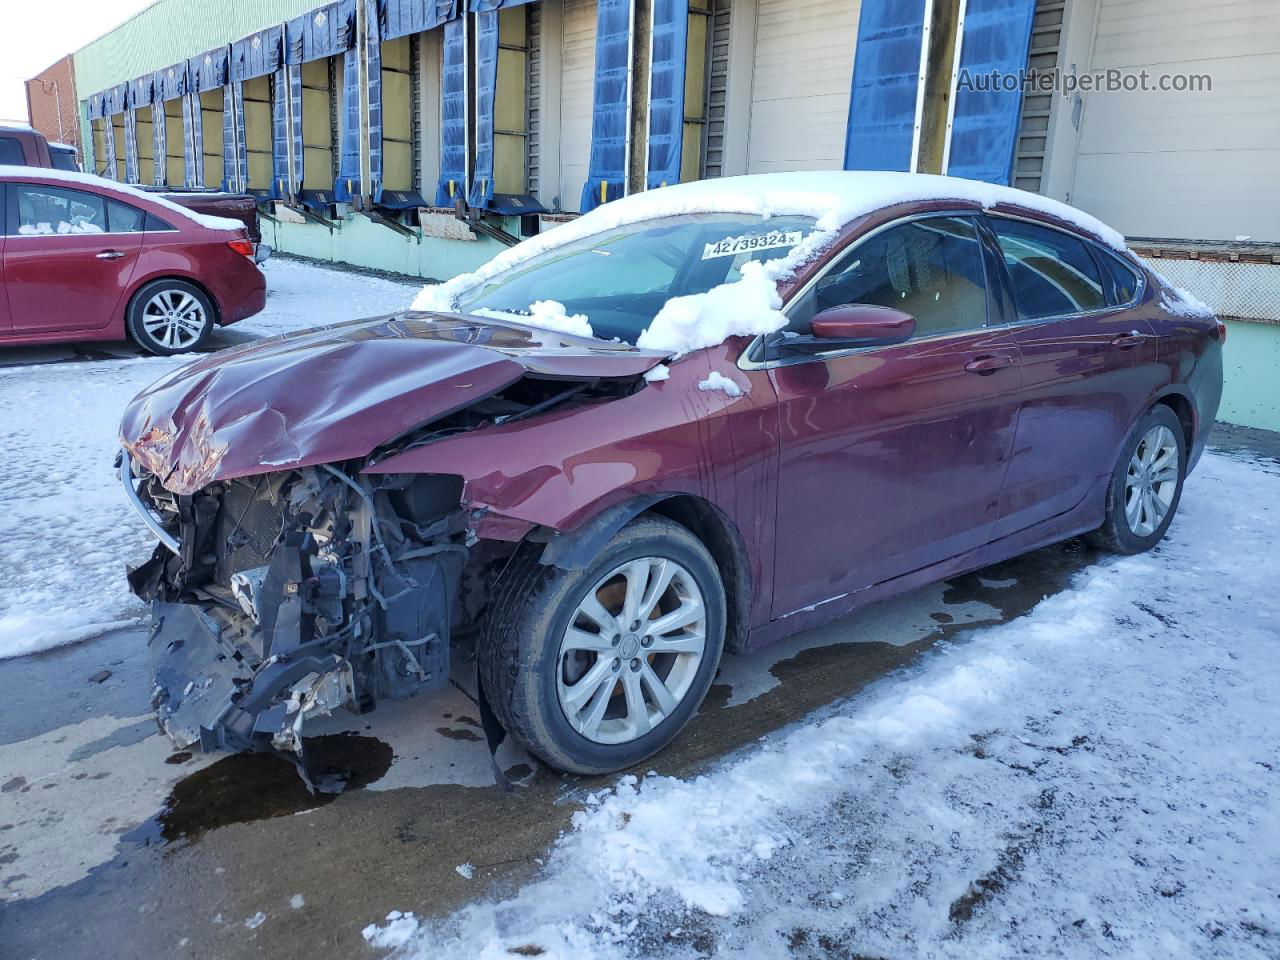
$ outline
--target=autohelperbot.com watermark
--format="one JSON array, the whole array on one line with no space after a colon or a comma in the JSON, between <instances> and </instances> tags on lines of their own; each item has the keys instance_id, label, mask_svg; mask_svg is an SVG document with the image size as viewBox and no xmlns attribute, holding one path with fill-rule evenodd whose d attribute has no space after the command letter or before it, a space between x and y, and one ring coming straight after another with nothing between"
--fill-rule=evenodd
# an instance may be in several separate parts
<instances>
[{"instance_id":1,"label":"autohelperbot.com watermark","mask_svg":"<svg viewBox=\"0 0 1280 960\"><path fill-rule=\"evenodd\" d=\"M958 90L981 92L1020 92L1027 94L1059 93L1065 97L1092 92L1109 93L1191 93L1212 92L1212 75L1199 73L1162 73L1141 69L1135 70L1116 68L1086 72L1024 69L1013 71L996 70L977 72L962 67L957 74Z\"/></svg>"}]
</instances>

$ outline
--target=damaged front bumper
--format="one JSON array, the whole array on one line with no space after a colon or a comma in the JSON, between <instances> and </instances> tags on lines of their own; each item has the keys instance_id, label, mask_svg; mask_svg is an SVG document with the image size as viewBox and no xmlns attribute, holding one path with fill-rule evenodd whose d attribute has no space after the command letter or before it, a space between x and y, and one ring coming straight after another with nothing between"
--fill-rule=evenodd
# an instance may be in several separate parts
<instances>
[{"instance_id":1,"label":"damaged front bumper","mask_svg":"<svg viewBox=\"0 0 1280 960\"><path fill-rule=\"evenodd\" d=\"M197 746L203 751L277 750L302 754L302 729L304 721L356 703L354 673L350 663L325 649L323 642L312 643L313 650L296 649L289 657L274 657L252 668L233 646L222 641L219 628L198 605L156 602L148 648L155 679L151 702L161 726L178 748Z\"/></svg>"},{"instance_id":2,"label":"damaged front bumper","mask_svg":"<svg viewBox=\"0 0 1280 960\"><path fill-rule=\"evenodd\" d=\"M133 591L153 604L149 654L155 680L153 703L161 726L179 748L198 746L203 751L268 751L287 755L314 787L338 789L305 766L303 735L305 723L343 707L362 714L384 698L401 699L447 683L449 640L466 549L466 517L436 478L409 477L369 482L329 466L221 482L190 496L171 495L122 455L119 471L131 503L161 541L150 561L129 572Z\"/></svg>"}]
</instances>

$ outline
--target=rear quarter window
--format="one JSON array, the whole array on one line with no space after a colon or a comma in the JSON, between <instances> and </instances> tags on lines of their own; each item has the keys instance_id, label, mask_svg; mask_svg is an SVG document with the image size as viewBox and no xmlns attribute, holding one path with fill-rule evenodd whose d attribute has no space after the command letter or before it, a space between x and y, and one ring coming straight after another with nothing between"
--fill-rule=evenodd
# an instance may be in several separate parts
<instances>
[{"instance_id":1,"label":"rear quarter window","mask_svg":"<svg viewBox=\"0 0 1280 960\"><path fill-rule=\"evenodd\" d=\"M1126 306L1133 303L1138 297L1142 287L1142 278L1138 271L1115 255L1095 245L1093 249L1097 260L1102 266L1107 289L1107 298L1110 306Z\"/></svg>"}]
</instances>

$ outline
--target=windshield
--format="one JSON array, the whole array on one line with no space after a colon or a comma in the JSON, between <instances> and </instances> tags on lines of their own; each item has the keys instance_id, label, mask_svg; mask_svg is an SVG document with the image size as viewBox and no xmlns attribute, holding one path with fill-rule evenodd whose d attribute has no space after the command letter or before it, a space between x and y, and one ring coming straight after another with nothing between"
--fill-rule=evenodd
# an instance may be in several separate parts
<instances>
[{"instance_id":1,"label":"windshield","mask_svg":"<svg viewBox=\"0 0 1280 960\"><path fill-rule=\"evenodd\" d=\"M784 257L815 229L812 217L772 217L736 214L701 214L670 217L624 226L563 245L502 273L466 292L457 305L462 312L499 312L519 317L531 317L531 305L542 300L563 303L567 315L585 315L595 337L634 343L669 298L703 292L738 279L743 263Z\"/></svg>"}]
</instances>

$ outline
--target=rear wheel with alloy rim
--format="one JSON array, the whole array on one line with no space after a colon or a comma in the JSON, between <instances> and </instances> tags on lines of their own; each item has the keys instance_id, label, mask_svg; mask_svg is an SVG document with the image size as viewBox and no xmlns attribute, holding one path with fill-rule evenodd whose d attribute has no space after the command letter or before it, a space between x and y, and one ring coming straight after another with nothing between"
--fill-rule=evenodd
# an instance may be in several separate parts
<instances>
[{"instance_id":1,"label":"rear wheel with alloy rim","mask_svg":"<svg viewBox=\"0 0 1280 960\"><path fill-rule=\"evenodd\" d=\"M1132 554L1148 550L1163 538L1173 518L1180 500L1187 457L1182 425L1172 410L1161 403L1149 410L1132 432L1110 481L1107 493L1105 520L1095 537L1103 547L1117 553Z\"/></svg>"},{"instance_id":2,"label":"rear wheel with alloy rim","mask_svg":"<svg viewBox=\"0 0 1280 960\"><path fill-rule=\"evenodd\" d=\"M711 685L722 649L725 626L725 597L719 572L706 548L688 529L663 518L645 516L624 527L586 570L567 570L541 565L533 552L517 558L499 586L480 641L480 668L487 698L502 724L532 752L557 769L581 773L604 773L632 766L669 744L690 719Z\"/></svg>"},{"instance_id":3,"label":"rear wheel with alloy rim","mask_svg":"<svg viewBox=\"0 0 1280 960\"><path fill-rule=\"evenodd\" d=\"M146 285L133 298L128 309L127 326L131 338L149 352L161 355L172 355L196 349L206 341L214 325L214 310L207 296L193 284L175 279L163 279Z\"/></svg>"}]
</instances>

